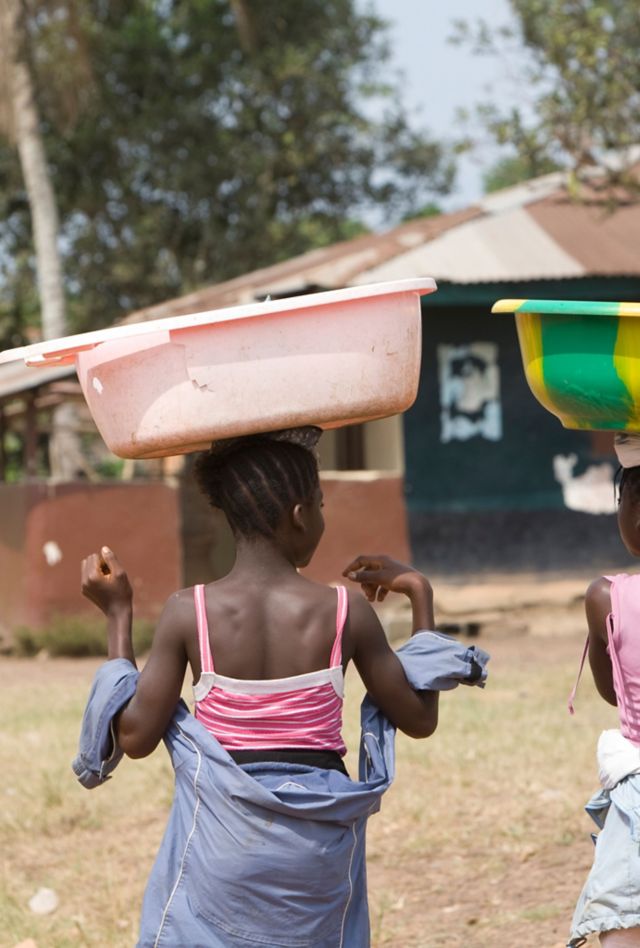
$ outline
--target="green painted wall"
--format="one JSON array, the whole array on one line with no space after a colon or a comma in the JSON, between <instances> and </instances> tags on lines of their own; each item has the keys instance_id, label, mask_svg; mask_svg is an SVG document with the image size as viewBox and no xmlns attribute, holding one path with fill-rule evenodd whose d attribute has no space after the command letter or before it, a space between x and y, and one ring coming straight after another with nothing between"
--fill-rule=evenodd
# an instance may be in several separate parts
<instances>
[{"instance_id":1,"label":"green painted wall","mask_svg":"<svg viewBox=\"0 0 640 948\"><path fill-rule=\"evenodd\" d=\"M640 299L640 281L563 281L559 283L503 284L462 287L443 284L437 294L423 301L423 354L420 389L415 405L404 416L407 503L410 513L556 509L566 510L561 486L554 477L553 456L575 453L579 459L572 473L576 477L590 465L615 460L595 454L591 433L567 430L533 398L524 377L513 316L489 314L490 306L497 298ZM502 415L502 437L495 442L479 436L442 443L437 345L464 345L474 342L488 342L497 344Z\"/></svg>"}]
</instances>

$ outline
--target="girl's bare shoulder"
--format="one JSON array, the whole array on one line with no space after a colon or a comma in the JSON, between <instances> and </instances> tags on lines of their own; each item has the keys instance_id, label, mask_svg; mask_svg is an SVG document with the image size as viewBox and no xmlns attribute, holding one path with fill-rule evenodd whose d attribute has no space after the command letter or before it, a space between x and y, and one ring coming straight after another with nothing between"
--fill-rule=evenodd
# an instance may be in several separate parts
<instances>
[{"instance_id":1,"label":"girl's bare shoulder","mask_svg":"<svg viewBox=\"0 0 640 948\"><path fill-rule=\"evenodd\" d=\"M162 611L161 619L174 625L180 627L193 625L195 612L194 593L193 587L175 591L166 601Z\"/></svg>"},{"instance_id":2,"label":"girl's bare shoulder","mask_svg":"<svg viewBox=\"0 0 640 948\"><path fill-rule=\"evenodd\" d=\"M585 595L585 609L588 625L591 633L605 641L607 636L607 617L611 611L611 581L602 575L590 584Z\"/></svg>"},{"instance_id":3,"label":"girl's bare shoulder","mask_svg":"<svg viewBox=\"0 0 640 948\"><path fill-rule=\"evenodd\" d=\"M594 603L611 596L610 595L611 585L611 580L604 576L600 576L592 581L586 590L585 597L586 601Z\"/></svg>"}]
</instances>

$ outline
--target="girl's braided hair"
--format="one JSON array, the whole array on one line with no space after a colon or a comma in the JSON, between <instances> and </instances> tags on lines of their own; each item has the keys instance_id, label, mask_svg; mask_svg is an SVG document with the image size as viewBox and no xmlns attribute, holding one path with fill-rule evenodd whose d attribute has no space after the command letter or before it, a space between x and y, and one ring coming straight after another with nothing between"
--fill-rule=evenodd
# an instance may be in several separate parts
<instances>
[{"instance_id":1,"label":"girl's braided hair","mask_svg":"<svg viewBox=\"0 0 640 948\"><path fill-rule=\"evenodd\" d=\"M253 435L213 444L210 450L199 455L194 466L194 473L197 483L213 507L221 509L225 514L234 534L249 538L259 535L271 537L285 512L296 504L310 500L319 484L318 463L314 451L290 440L276 440L266 435Z\"/></svg>"}]
</instances>

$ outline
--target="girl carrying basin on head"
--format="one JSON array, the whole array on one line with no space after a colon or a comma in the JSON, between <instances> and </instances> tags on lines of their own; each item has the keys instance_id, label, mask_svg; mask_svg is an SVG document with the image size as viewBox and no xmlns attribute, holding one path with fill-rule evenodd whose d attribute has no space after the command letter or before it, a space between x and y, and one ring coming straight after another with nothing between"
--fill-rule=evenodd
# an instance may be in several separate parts
<instances>
[{"instance_id":1,"label":"girl carrying basin on head","mask_svg":"<svg viewBox=\"0 0 640 948\"><path fill-rule=\"evenodd\" d=\"M640 948L640 573L600 577L589 586L586 595L586 612L589 631L583 662L587 654L597 690L604 700L618 709L619 729L604 730L598 741L598 767L602 789L587 803L587 810L601 830L597 838L593 865L576 907L568 945L573 948L586 944L589 934L598 933L604 948ZM622 468L619 486L618 525L621 539L630 553L640 557L640 435L618 434L615 439L616 452ZM575 687L570 700L570 710L575 692Z\"/></svg>"},{"instance_id":2,"label":"girl carrying basin on head","mask_svg":"<svg viewBox=\"0 0 640 948\"><path fill-rule=\"evenodd\" d=\"M195 475L212 505L225 511L236 540L236 560L229 574L216 582L176 592L163 609L146 666L138 676L130 637L131 586L112 552L106 549L83 562L83 591L107 616L110 660L98 673L83 725L84 753L74 769L105 777L122 751L131 757L146 757L164 737L176 772L176 793L168 827L145 894L139 945L300 946L365 948L369 943L364 856L364 826L393 777L393 732L396 727L415 738L431 736L437 725L439 689L484 681L486 655L431 632L416 634L400 656L390 648L374 610L362 595L314 583L297 571L309 563L323 533L322 496L314 447L319 431L298 428L292 432L234 439L198 457ZM407 594L412 604L414 633L433 628L432 589L421 573L383 557L359 557L344 571L363 587L367 599L383 598L389 590ZM366 687L359 781L351 781L343 764L345 746L341 735L344 671L352 659ZM187 664L194 680L195 720L179 702ZM105 743L104 722L113 720L113 740Z\"/></svg>"}]
</instances>

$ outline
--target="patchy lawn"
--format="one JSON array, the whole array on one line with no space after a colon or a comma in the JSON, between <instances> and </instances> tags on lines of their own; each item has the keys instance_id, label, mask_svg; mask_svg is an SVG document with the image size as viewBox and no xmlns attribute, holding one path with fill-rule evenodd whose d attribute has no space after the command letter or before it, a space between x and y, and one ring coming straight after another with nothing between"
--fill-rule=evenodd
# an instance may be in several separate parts
<instances>
[{"instance_id":1,"label":"patchy lawn","mask_svg":"<svg viewBox=\"0 0 640 948\"><path fill-rule=\"evenodd\" d=\"M598 698L586 672L573 719L566 713L566 697L576 673L583 637L582 610L575 603L551 608L546 623L538 605L528 634L526 609L519 609L516 622L487 627L477 642L492 653L489 686L484 690L461 688L442 697L440 726L434 738L423 742L398 739L398 777L368 829L370 903L374 948L511 948L522 943L547 948L564 944L572 909L591 861L590 823L581 807L596 786L595 743L600 729L615 724L615 714ZM39 948L78 946L129 948L135 943L138 914L145 882L162 835L173 789L172 771L163 747L145 761L124 761L112 781L91 793L79 787L71 771L82 711L97 660L27 660L0 658L0 770L0 948L9 948L31 937ZM348 679L347 734L349 746L356 749L360 686L355 674ZM40 886L55 889L61 903L53 914L41 917L31 914L27 902ZM352 773L357 769L354 749L346 760Z\"/></svg>"}]
</instances>

